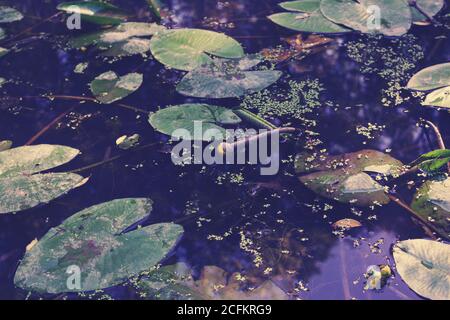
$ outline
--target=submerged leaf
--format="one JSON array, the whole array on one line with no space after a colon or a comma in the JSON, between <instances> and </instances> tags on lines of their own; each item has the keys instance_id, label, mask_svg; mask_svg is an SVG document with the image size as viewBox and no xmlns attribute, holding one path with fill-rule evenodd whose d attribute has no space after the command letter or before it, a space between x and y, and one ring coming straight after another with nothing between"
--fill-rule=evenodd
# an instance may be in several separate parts
<instances>
[{"instance_id":1,"label":"submerged leaf","mask_svg":"<svg viewBox=\"0 0 450 320\"><path fill-rule=\"evenodd\" d=\"M167 66L173 68L186 71L191 71L212 61L210 55L225 58L240 58L244 56L244 51L240 44L232 38L224 34L207 30L195 29L174 29L160 32L151 39L151 51L153 55L158 61Z\"/></svg>"},{"instance_id":2,"label":"submerged leaf","mask_svg":"<svg viewBox=\"0 0 450 320\"><path fill-rule=\"evenodd\" d=\"M237 97L263 90L277 81L283 74L279 71L268 70L262 71L244 71L250 68L256 63L251 59L239 59L227 61L223 61L223 59L217 59L207 65L198 68L188 73L180 82L177 86L177 91L183 95L204 98L230 98Z\"/></svg>"},{"instance_id":3,"label":"submerged leaf","mask_svg":"<svg viewBox=\"0 0 450 320\"><path fill-rule=\"evenodd\" d=\"M215 266L204 266L199 280L195 281L192 276L191 270L184 264L178 262L178 264L163 267L151 273L148 278L144 278L139 281L137 287L140 293L144 293L148 297L152 299L165 300L169 299L174 300L288 300L288 295L273 282L269 280L264 282L259 286L252 290L243 290L237 278L237 274L233 274L229 278L223 269Z\"/></svg>"},{"instance_id":4,"label":"submerged leaf","mask_svg":"<svg viewBox=\"0 0 450 320\"><path fill-rule=\"evenodd\" d=\"M108 3L104 2L96 1L75 1L69 2L62 3L57 6L57 10L64 11L70 14L76 13L80 14L82 18L86 21L97 24L104 25L111 25L118 24L126 20L127 16L124 12L117 7Z\"/></svg>"},{"instance_id":5,"label":"submerged leaf","mask_svg":"<svg viewBox=\"0 0 450 320\"><path fill-rule=\"evenodd\" d=\"M280 6L285 9L296 12L280 13L270 15L268 18L277 24L293 30L305 32L328 33L340 33L352 31L327 19L320 10L320 0L309 0L307 1L293 1L280 3Z\"/></svg>"},{"instance_id":6,"label":"submerged leaf","mask_svg":"<svg viewBox=\"0 0 450 320\"><path fill-rule=\"evenodd\" d=\"M369 206L376 203L385 204L389 202L389 198L385 193L384 187L369 176L366 172L374 172L384 176L390 175L396 173L402 165L402 163L388 155L374 150L361 150L361 151L342 155L325 157L326 159L310 160L302 154L298 156L295 163L297 173L313 172L299 177L300 181L308 188L322 196L345 203L354 203L361 206Z\"/></svg>"},{"instance_id":7,"label":"submerged leaf","mask_svg":"<svg viewBox=\"0 0 450 320\"><path fill-rule=\"evenodd\" d=\"M10 50L0 47L0 57L2 57L8 53L9 51ZM1 35L0 38L1 40Z\"/></svg>"},{"instance_id":8,"label":"submerged leaf","mask_svg":"<svg viewBox=\"0 0 450 320\"><path fill-rule=\"evenodd\" d=\"M411 26L412 18L411 11L406 1L402 0L361 0L357 1L351 0L322 0L320 4L321 11L326 18L336 23L364 33L381 33L388 36L400 36L407 33ZM376 17L374 9L379 11L380 16ZM381 19L377 26L377 18Z\"/></svg>"},{"instance_id":9,"label":"submerged leaf","mask_svg":"<svg viewBox=\"0 0 450 320\"><path fill-rule=\"evenodd\" d=\"M435 241L420 239L419 239L398 242L393 248L393 254L396 264L397 271L408 286L418 294L424 297L435 300L450 300L450 245Z\"/></svg>"},{"instance_id":10,"label":"submerged leaf","mask_svg":"<svg viewBox=\"0 0 450 320\"><path fill-rule=\"evenodd\" d=\"M149 121L153 128L162 133L178 138L188 140L209 140L204 134L206 130L211 130L210 133L214 133L221 134L225 139L225 129L220 125L231 124L238 124L241 120L232 110L222 107L204 104L184 104L182 105L172 106L160 110L150 116ZM202 126L201 130L195 128L195 122L199 122Z\"/></svg>"},{"instance_id":11,"label":"submerged leaf","mask_svg":"<svg viewBox=\"0 0 450 320\"><path fill-rule=\"evenodd\" d=\"M116 140L116 144L119 148L123 150L127 150L135 147L140 144L139 143L140 139L140 135L138 134L133 134L135 135L127 136L125 135L120 137Z\"/></svg>"},{"instance_id":12,"label":"submerged leaf","mask_svg":"<svg viewBox=\"0 0 450 320\"><path fill-rule=\"evenodd\" d=\"M342 228L340 229L349 229L359 227L363 226L362 225L359 221L353 219L347 218L336 221L332 226L336 229Z\"/></svg>"},{"instance_id":13,"label":"submerged leaf","mask_svg":"<svg viewBox=\"0 0 450 320\"><path fill-rule=\"evenodd\" d=\"M429 223L435 226L441 236L450 239L450 177L443 180L426 181L417 191L411 204L411 208L424 219L429 221Z\"/></svg>"},{"instance_id":14,"label":"submerged leaf","mask_svg":"<svg viewBox=\"0 0 450 320\"><path fill-rule=\"evenodd\" d=\"M90 83L90 87L92 92L98 101L104 104L110 104L114 102L122 99L128 96L138 90L142 84L143 80L143 75L138 73L132 73L119 77L114 71L109 71L98 76Z\"/></svg>"},{"instance_id":15,"label":"submerged leaf","mask_svg":"<svg viewBox=\"0 0 450 320\"><path fill-rule=\"evenodd\" d=\"M409 89L421 91L425 91L437 89L445 87L450 86L450 63L442 63L425 68L420 71L413 76L408 82L407 87Z\"/></svg>"},{"instance_id":16,"label":"submerged leaf","mask_svg":"<svg viewBox=\"0 0 450 320\"><path fill-rule=\"evenodd\" d=\"M88 291L102 289L120 284L157 264L168 254L177 243L183 233L183 227L170 223L162 223L140 228L123 233L127 229L141 220L148 215L152 208L152 201L148 199L119 199L93 206L82 211L70 217L59 226L51 229L26 253L17 270L14 279L15 285L26 290L44 293L55 293ZM80 288L68 286L69 268L74 266L80 269Z\"/></svg>"}]
</instances>

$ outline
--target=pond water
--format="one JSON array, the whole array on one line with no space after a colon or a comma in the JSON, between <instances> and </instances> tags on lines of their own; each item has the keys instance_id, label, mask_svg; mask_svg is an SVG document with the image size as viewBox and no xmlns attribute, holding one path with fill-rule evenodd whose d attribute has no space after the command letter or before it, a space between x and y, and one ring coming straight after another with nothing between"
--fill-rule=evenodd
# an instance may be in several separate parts
<instances>
[{"instance_id":1,"label":"pond water","mask_svg":"<svg viewBox=\"0 0 450 320\"><path fill-rule=\"evenodd\" d=\"M32 144L62 144L81 150L82 154L62 167L61 172L84 168L80 173L91 178L87 184L45 205L14 214L0 214L0 299L24 299L29 293L14 286L14 275L27 246L34 239L39 239L50 229L84 208L114 199L130 197L148 197L154 201L154 210L144 223L175 222L184 226L185 233L171 254L163 261L164 266L182 261L193 269L195 278L199 277L204 266L218 266L229 274L238 273L243 277L242 286L253 287L270 278L293 299L420 299L396 273L390 247L398 240L428 238L421 226L413 221L409 212L392 202L383 206L359 207L323 198L310 191L296 178L293 161L296 154L309 148L340 154L366 149L387 152L404 163L409 163L424 153L438 148L433 132L417 124L421 118L432 121L440 128L444 141L449 141L448 112L422 106L410 93L394 86L404 86L414 73L427 66L450 61L449 29L415 25L405 37L393 39L351 33L345 36L331 36L332 41L298 58L278 63L275 69L283 71L283 78L261 96L250 95L240 99L200 99L185 97L176 92L175 85L185 73L166 68L151 57L133 56L116 60L97 57L96 49L70 50L66 44L68 39L97 27L88 25L80 31L67 30L63 14L53 17L60 1L22 1L1 1L2 5L13 6L24 14L24 20L3 26L9 36L0 42L0 46L18 49L2 58L0 76L9 81L0 88L0 140L12 140L15 146L21 146L33 139ZM281 166L276 176L260 176L258 166L226 165L205 166L201 165L175 166L171 160L167 136L155 131L148 123L146 114L112 105L102 105L92 101L41 98L46 94L61 96L90 97L89 83L98 75L109 70L122 74L137 72L144 74L144 82L140 89L119 102L151 112L163 107L190 102L205 102L235 109L242 104L279 126L289 125L300 129L298 134L285 138L280 148ZM281 10L277 5L278 1L262 0L217 1L213 0L167 1L172 14L165 22L172 28L200 28L223 32L239 41L247 53L257 53L268 48L289 47L287 40L300 33L276 25L265 17ZM394 275L382 290L364 290L364 275L369 265L390 264ZM117 1L111 2L133 14L129 21L151 21L152 15L145 1ZM142 148L132 151L118 149L115 142L118 136L140 134ZM137 298L137 293L129 286L123 285L105 291L115 299ZM339 233L333 230L331 224L343 218L354 218L363 226ZM274 92L282 99L293 93L301 97L300 108L294 103L284 105L284 110L276 102L264 100ZM409 203L414 193L403 187L397 195ZM75 65L89 61L89 67L81 74L74 73ZM83 298L73 293L69 298ZM110 159L101 165L90 165Z\"/></svg>"}]
</instances>

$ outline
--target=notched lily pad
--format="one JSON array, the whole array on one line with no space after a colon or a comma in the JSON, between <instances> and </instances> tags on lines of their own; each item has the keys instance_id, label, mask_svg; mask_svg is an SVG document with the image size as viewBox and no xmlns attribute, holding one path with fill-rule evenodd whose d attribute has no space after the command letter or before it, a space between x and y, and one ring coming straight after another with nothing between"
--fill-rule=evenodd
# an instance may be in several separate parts
<instances>
[{"instance_id":1,"label":"notched lily pad","mask_svg":"<svg viewBox=\"0 0 450 320\"><path fill-rule=\"evenodd\" d=\"M407 33L411 26L412 20L412 16L410 8L406 1L402 0L361 0L357 1L351 0L322 0L320 4L321 11L325 17L333 22L364 33L381 33L388 36L400 36ZM371 14L372 9L378 9L380 22L377 26L377 17Z\"/></svg>"},{"instance_id":2,"label":"notched lily pad","mask_svg":"<svg viewBox=\"0 0 450 320\"><path fill-rule=\"evenodd\" d=\"M152 53L155 59L167 66L172 68L186 71L190 71L207 64L212 61L210 55L223 58L240 58L244 56L244 52L239 42L224 34L207 30L195 29L174 29L160 32L153 37L150 44Z\"/></svg>"},{"instance_id":3,"label":"notched lily pad","mask_svg":"<svg viewBox=\"0 0 450 320\"><path fill-rule=\"evenodd\" d=\"M396 264L397 271L408 286L418 294L424 297L435 300L450 300L450 245L435 241L420 239L419 239L398 242L393 248L393 254Z\"/></svg>"},{"instance_id":4,"label":"notched lily pad","mask_svg":"<svg viewBox=\"0 0 450 320\"><path fill-rule=\"evenodd\" d=\"M110 104L114 102L122 99L133 93L140 88L143 82L143 75L138 73L132 73L119 77L116 73L112 71L107 72L102 74L97 77L91 82L90 87L91 91L99 102L105 104Z\"/></svg>"},{"instance_id":5,"label":"notched lily pad","mask_svg":"<svg viewBox=\"0 0 450 320\"><path fill-rule=\"evenodd\" d=\"M411 206L411 208L423 218L433 224L442 236L450 240L450 177L442 180L434 180L425 182L418 190L414 196Z\"/></svg>"},{"instance_id":6,"label":"notched lily pad","mask_svg":"<svg viewBox=\"0 0 450 320\"><path fill-rule=\"evenodd\" d=\"M276 82L281 76L283 72L271 70L246 71L254 66L257 59L232 59L231 60L217 59L190 72L184 76L177 86L177 91L183 95L204 98L230 98L237 97L253 93L264 89Z\"/></svg>"},{"instance_id":7,"label":"notched lily pad","mask_svg":"<svg viewBox=\"0 0 450 320\"><path fill-rule=\"evenodd\" d=\"M25 210L50 201L64 194L73 189L83 185L86 181L82 176L70 173L57 173L35 174L44 171L54 168L70 161L79 154L79 150L64 146L50 145L38 145L34 146L27 146L10 149L0 152L0 214Z\"/></svg>"},{"instance_id":8,"label":"notched lily pad","mask_svg":"<svg viewBox=\"0 0 450 320\"><path fill-rule=\"evenodd\" d=\"M153 128L160 132L180 139L191 140L204 140L208 138L204 135L206 130L213 130L210 132L215 132L219 133L225 138L226 133L224 128L220 125L225 125L238 124L241 120L232 110L222 107L205 104L184 104L182 105L172 106L160 110L150 116L149 121ZM195 122L201 122L202 128L196 130L194 126Z\"/></svg>"},{"instance_id":9,"label":"notched lily pad","mask_svg":"<svg viewBox=\"0 0 450 320\"><path fill-rule=\"evenodd\" d=\"M349 32L350 30L331 21L324 16L320 10L320 0L310 0L306 1L293 1L280 3L281 7L287 10L293 11L295 12L290 12L278 13L268 16L270 20L279 25L290 29L303 32L324 33L338 33Z\"/></svg>"},{"instance_id":10,"label":"notched lily pad","mask_svg":"<svg viewBox=\"0 0 450 320\"><path fill-rule=\"evenodd\" d=\"M385 193L384 187L371 177L367 172L376 173L381 178L386 176L395 174L399 171L403 164L399 161L384 153L373 150L360 150L362 151L336 156L326 156L316 159L313 157L303 154L298 155L296 159L295 165L297 173L308 173L299 177L300 181L307 187L320 195L344 203L352 203L362 206L368 206L376 204L385 204L389 202L389 198Z\"/></svg>"},{"instance_id":11,"label":"notched lily pad","mask_svg":"<svg viewBox=\"0 0 450 320\"><path fill-rule=\"evenodd\" d=\"M152 200L136 198L115 200L90 207L70 217L59 226L51 229L26 253L17 270L14 279L15 285L26 290L42 293L55 293L89 291L102 289L123 283L130 277L135 276L160 262L175 247L183 232L183 227L170 223L162 223L140 228L123 233L127 229L147 216L152 208ZM69 285L67 269L72 266L77 266L80 271L80 288L75 288Z\"/></svg>"}]
</instances>

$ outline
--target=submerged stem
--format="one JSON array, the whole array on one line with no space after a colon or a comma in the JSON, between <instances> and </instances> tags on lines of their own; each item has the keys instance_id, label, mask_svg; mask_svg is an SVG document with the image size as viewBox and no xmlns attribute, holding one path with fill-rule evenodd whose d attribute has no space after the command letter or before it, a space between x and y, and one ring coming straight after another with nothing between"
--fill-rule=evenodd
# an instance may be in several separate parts
<instances>
[{"instance_id":1,"label":"submerged stem","mask_svg":"<svg viewBox=\"0 0 450 320\"><path fill-rule=\"evenodd\" d=\"M431 232L434 232L442 236L447 236L445 235L444 235L437 229L432 225L425 219L422 217L416 212L408 205L400 199L391 194L387 194L388 197L395 203L403 208L411 214L423 227L428 236L435 240L438 238Z\"/></svg>"}]
</instances>

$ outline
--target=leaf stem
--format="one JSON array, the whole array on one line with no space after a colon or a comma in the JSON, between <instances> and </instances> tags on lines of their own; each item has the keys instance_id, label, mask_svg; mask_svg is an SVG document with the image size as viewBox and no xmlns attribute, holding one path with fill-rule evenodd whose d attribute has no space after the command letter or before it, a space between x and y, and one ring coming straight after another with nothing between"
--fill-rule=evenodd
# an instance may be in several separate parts
<instances>
[{"instance_id":1,"label":"leaf stem","mask_svg":"<svg viewBox=\"0 0 450 320\"><path fill-rule=\"evenodd\" d=\"M47 125L38 132L25 143L25 146L28 146L32 144L49 130L57 123L63 118L71 112L74 108L75 107L72 107L66 111L62 113L53 120Z\"/></svg>"},{"instance_id":2,"label":"leaf stem","mask_svg":"<svg viewBox=\"0 0 450 320\"><path fill-rule=\"evenodd\" d=\"M85 171L104 165L115 161L132 153L144 150L145 149L160 144L160 142L155 142L157 143L152 143L139 147L130 150L130 152L111 157L107 159L102 160L86 166L70 171L70 173L79 173Z\"/></svg>"},{"instance_id":3,"label":"leaf stem","mask_svg":"<svg viewBox=\"0 0 450 320\"><path fill-rule=\"evenodd\" d=\"M422 217L409 206L404 202L400 199L391 194L387 194L387 195L392 201L398 205L403 208L411 214L415 220L416 220L421 224L428 236L429 236L434 240L438 239L437 238L432 232L436 232L435 233L445 237L447 236L442 233L425 219Z\"/></svg>"},{"instance_id":4,"label":"leaf stem","mask_svg":"<svg viewBox=\"0 0 450 320\"><path fill-rule=\"evenodd\" d=\"M417 0L408 0L408 4L413 7L417 10L424 16L434 25L439 27L443 25L442 24L436 20L425 11L418 5Z\"/></svg>"},{"instance_id":5,"label":"leaf stem","mask_svg":"<svg viewBox=\"0 0 450 320\"><path fill-rule=\"evenodd\" d=\"M235 113L242 118L260 127L266 128L271 130L273 129L277 129L277 127L268 121L248 110L244 109L238 109L233 111Z\"/></svg>"}]
</instances>

